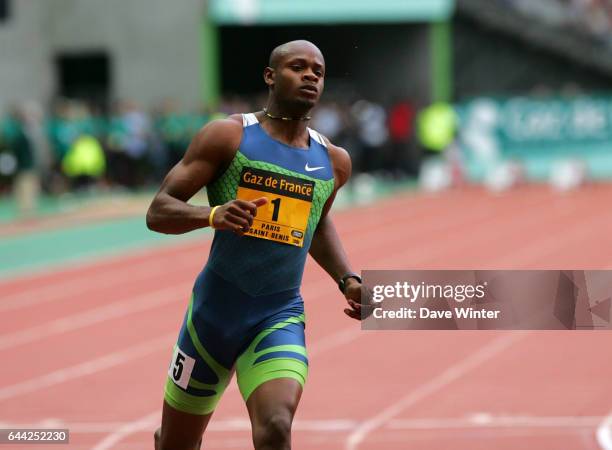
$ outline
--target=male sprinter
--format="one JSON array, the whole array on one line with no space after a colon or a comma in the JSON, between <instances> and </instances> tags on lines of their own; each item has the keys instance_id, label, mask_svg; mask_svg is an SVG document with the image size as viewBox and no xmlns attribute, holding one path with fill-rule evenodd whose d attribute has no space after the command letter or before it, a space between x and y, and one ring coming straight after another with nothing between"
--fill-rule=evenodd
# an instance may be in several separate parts
<instances>
[{"instance_id":1,"label":"male sprinter","mask_svg":"<svg viewBox=\"0 0 612 450\"><path fill-rule=\"evenodd\" d=\"M161 233L179 234L210 225L215 233L208 262L196 280L186 316L175 347L166 384L161 428L155 432L155 450L194 450L200 447L201 438L215 408L235 369L240 390L249 412L255 449L291 449L291 426L307 374L307 361L304 337L304 308L299 289L308 252L339 285L348 302L345 312L351 318L360 319L360 278L352 272L332 221L327 215L337 192L350 176L351 164L347 153L307 126L310 111L316 104L323 90L325 70L323 55L315 45L306 41L292 41L274 49L263 75L269 90L267 107L261 112L234 116L209 123L195 137L182 160L169 172L147 213L147 226ZM210 207L191 206L186 202L205 185L208 193Z\"/></svg>"}]
</instances>

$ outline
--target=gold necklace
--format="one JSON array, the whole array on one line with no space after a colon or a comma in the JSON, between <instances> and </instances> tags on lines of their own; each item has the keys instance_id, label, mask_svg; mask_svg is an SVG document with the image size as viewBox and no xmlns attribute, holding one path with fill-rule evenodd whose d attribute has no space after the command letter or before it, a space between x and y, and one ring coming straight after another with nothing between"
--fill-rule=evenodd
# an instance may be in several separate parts
<instances>
[{"instance_id":1,"label":"gold necklace","mask_svg":"<svg viewBox=\"0 0 612 450\"><path fill-rule=\"evenodd\" d=\"M267 110L267 108L263 108L263 111L265 115L269 118L274 119L286 121L303 120L310 120L312 116L307 116L300 118L294 118L278 116L274 116L270 114Z\"/></svg>"}]
</instances>

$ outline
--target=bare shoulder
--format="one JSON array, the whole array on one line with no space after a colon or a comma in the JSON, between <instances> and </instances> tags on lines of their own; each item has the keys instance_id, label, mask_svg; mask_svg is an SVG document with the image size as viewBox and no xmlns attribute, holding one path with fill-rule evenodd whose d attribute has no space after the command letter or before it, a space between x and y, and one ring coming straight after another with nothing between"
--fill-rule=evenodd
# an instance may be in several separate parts
<instances>
[{"instance_id":1,"label":"bare shoulder","mask_svg":"<svg viewBox=\"0 0 612 450\"><path fill-rule=\"evenodd\" d=\"M335 177L338 182L338 187L344 185L350 177L352 168L351 159L348 151L343 148L332 143L327 137L323 136L327 146L328 151L334 170Z\"/></svg>"},{"instance_id":2,"label":"bare shoulder","mask_svg":"<svg viewBox=\"0 0 612 450\"><path fill-rule=\"evenodd\" d=\"M185 156L188 162L192 159L199 159L223 161L231 160L234 156L239 146L242 135L242 121L238 117L230 116L230 117L211 121L201 128L193 139Z\"/></svg>"}]
</instances>

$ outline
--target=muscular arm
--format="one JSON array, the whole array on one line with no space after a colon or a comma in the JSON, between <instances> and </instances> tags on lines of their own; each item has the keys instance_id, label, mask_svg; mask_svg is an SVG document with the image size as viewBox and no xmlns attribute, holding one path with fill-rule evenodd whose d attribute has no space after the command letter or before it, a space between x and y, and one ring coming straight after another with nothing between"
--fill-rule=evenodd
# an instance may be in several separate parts
<instances>
[{"instance_id":1,"label":"muscular arm","mask_svg":"<svg viewBox=\"0 0 612 450\"><path fill-rule=\"evenodd\" d=\"M334 169L335 184L334 190L323 209L322 216L313 237L309 253L322 268L337 282L344 275L353 271L351 267L347 256L332 220L328 214L338 191L349 179L351 172L351 163L349 155L344 149L328 144L330 155ZM352 309L345 309L345 313L350 317L357 319L361 317L359 304L361 297L360 284L354 279L348 279L346 285L345 296Z\"/></svg>"},{"instance_id":2,"label":"muscular arm","mask_svg":"<svg viewBox=\"0 0 612 450\"><path fill-rule=\"evenodd\" d=\"M181 161L168 173L152 202L147 213L146 220L148 228L161 233L172 234L181 234L199 228L209 226L210 207L189 205L187 201L204 186L213 181L219 171L231 161L239 145L242 132L242 125L235 119L229 118L212 122L204 127L194 138Z\"/></svg>"},{"instance_id":3,"label":"muscular arm","mask_svg":"<svg viewBox=\"0 0 612 450\"><path fill-rule=\"evenodd\" d=\"M312 243L310 249L310 254L315 260L331 277L335 282L339 281L341 277L349 272L352 272L348 258L345 252L334 224L330 217L327 215L321 219L313 237Z\"/></svg>"}]
</instances>

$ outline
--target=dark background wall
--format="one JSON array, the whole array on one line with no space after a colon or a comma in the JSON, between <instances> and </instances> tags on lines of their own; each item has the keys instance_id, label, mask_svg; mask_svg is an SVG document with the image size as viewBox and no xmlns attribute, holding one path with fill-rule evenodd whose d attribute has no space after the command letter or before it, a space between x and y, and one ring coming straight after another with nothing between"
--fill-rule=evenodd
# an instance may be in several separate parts
<instances>
[{"instance_id":1,"label":"dark background wall","mask_svg":"<svg viewBox=\"0 0 612 450\"><path fill-rule=\"evenodd\" d=\"M221 84L224 93L255 94L265 91L261 74L268 60L269 53L275 46L287 41L297 39L308 39L320 47L324 54L327 66L326 91L330 94L335 92L384 101L398 95L428 97L430 89L428 34L428 26L421 24L387 24L381 25L274 26L225 26L220 28Z\"/></svg>"}]
</instances>

